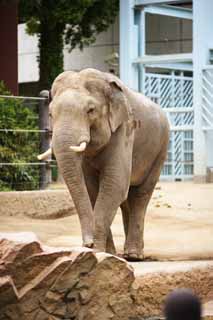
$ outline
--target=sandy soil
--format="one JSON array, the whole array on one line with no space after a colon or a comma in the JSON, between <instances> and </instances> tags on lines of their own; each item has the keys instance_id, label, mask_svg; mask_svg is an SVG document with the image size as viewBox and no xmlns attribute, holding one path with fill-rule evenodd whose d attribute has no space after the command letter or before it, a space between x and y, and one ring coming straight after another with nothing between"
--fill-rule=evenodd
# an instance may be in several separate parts
<instances>
[{"instance_id":1,"label":"sandy soil","mask_svg":"<svg viewBox=\"0 0 213 320\"><path fill-rule=\"evenodd\" d=\"M147 259L160 260L184 260L213 259L213 184L196 184L189 182L168 183L162 182L157 186L147 212L145 227L145 255ZM0 232L17 232L30 231L34 232L43 243L49 246L66 247L77 246L81 245L81 236L79 223L76 215L55 220L40 220L28 218L24 216L11 217L0 215ZM123 247L124 237L121 215L118 211L112 227L112 230L117 248L121 253Z\"/></svg>"}]
</instances>

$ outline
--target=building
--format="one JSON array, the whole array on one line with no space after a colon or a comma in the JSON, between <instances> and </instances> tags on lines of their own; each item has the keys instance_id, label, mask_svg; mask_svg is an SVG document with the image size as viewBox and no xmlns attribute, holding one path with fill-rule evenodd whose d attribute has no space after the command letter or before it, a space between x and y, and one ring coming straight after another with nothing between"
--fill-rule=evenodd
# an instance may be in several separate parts
<instances>
[{"instance_id":1,"label":"building","mask_svg":"<svg viewBox=\"0 0 213 320\"><path fill-rule=\"evenodd\" d=\"M106 32L99 35L95 44L81 52L77 49L70 53L65 48L64 70L80 70L86 67L93 67L105 71L113 71L118 73L123 81L129 86L144 93L152 99L159 103L166 112L171 123L171 135L167 161L162 172L162 178L172 180L184 180L193 178L197 181L206 181L213 168L213 70L212 62L213 42L211 34L213 15L213 0L207 0L126 0L120 0L120 19ZM19 80L21 92L36 93L36 84L38 80L38 72L37 57L38 53L36 37L29 37L25 32L24 25L19 25ZM120 68L118 71L118 52L120 63Z\"/></svg>"},{"instance_id":2,"label":"building","mask_svg":"<svg viewBox=\"0 0 213 320\"><path fill-rule=\"evenodd\" d=\"M88 47L85 47L83 51L76 49L70 53L68 47L65 48L64 53L64 70L75 70L77 71L89 67L93 67L105 71L110 71L112 68L116 73L119 68L116 57L119 50L119 20L117 17L115 24L109 27L107 31L97 36L96 42ZM20 93L26 94L37 95L38 93L37 88L37 84L39 77L38 63L37 58L39 54L38 47L38 41L37 36L30 36L26 33L25 24L19 24L18 29L18 50L19 70L18 74Z\"/></svg>"},{"instance_id":3,"label":"building","mask_svg":"<svg viewBox=\"0 0 213 320\"><path fill-rule=\"evenodd\" d=\"M197 181L206 181L211 175L213 164L213 67L212 63L213 39L211 35L213 15L213 0L195 0L191 1L185 0L120 0L120 77L127 84L137 90L141 91L160 104L166 112L170 122L171 128L170 142L167 161L164 167L162 178L174 180L185 180L193 177ZM155 40L152 46L148 43L148 39ZM165 34L164 46L161 41Z\"/></svg>"},{"instance_id":4,"label":"building","mask_svg":"<svg viewBox=\"0 0 213 320\"><path fill-rule=\"evenodd\" d=\"M18 68L17 53L17 35L18 13L18 2L14 0L15 1L5 1L0 3L0 37L1 41L0 62L0 80L3 80L8 89L14 94L18 94L18 85L17 72Z\"/></svg>"}]
</instances>

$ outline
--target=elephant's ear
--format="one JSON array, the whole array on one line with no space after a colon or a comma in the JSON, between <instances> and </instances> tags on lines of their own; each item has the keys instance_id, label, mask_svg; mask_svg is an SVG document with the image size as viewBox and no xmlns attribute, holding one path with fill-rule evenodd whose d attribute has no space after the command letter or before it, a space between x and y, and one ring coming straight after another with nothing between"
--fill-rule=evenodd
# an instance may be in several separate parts
<instances>
[{"instance_id":1,"label":"elephant's ear","mask_svg":"<svg viewBox=\"0 0 213 320\"><path fill-rule=\"evenodd\" d=\"M120 84L113 80L109 82L110 88L110 94L109 101L110 99L109 110L109 121L112 133L113 132L115 132L120 125L125 122L131 119L132 113L132 111L129 103L127 97L126 97Z\"/></svg>"}]
</instances>

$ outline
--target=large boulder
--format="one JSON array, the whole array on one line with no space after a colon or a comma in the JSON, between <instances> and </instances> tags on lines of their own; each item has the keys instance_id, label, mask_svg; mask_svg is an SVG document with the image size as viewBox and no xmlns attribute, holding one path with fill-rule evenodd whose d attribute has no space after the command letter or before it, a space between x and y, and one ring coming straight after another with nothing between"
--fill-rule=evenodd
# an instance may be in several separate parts
<instances>
[{"instance_id":1,"label":"large boulder","mask_svg":"<svg viewBox=\"0 0 213 320\"><path fill-rule=\"evenodd\" d=\"M14 319L27 320L57 320L61 319L92 320L125 320L129 319L138 320L153 316L160 316L162 312L162 307L167 294L176 287L190 287L206 302L211 306L211 300L213 296L213 263L195 264L192 268L188 267L176 270L174 268L158 272L154 270L152 262L144 262L129 264L123 259L104 253L94 253L91 249L81 248L60 249L43 247L33 233L20 233L18 234L0 234L0 320Z\"/></svg>"}]
</instances>

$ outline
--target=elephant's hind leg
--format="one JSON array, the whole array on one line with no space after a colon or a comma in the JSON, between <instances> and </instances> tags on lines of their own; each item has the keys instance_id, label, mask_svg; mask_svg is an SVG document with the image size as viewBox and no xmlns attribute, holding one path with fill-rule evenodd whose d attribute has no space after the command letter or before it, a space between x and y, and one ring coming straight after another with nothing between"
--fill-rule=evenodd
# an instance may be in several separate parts
<instances>
[{"instance_id":1,"label":"elephant's hind leg","mask_svg":"<svg viewBox=\"0 0 213 320\"><path fill-rule=\"evenodd\" d=\"M166 149L163 149L157 157L154 162L149 173L144 181L141 185L137 186L131 186L129 191L127 203L128 203L128 207L124 207L124 211L125 215L129 214L128 223L128 228L127 235L124 248L124 256L127 260L132 261L138 261L143 260L144 256L143 250L144 248L144 223L146 210L154 189L160 175L161 169L163 165L165 158L166 153Z\"/></svg>"},{"instance_id":2,"label":"elephant's hind leg","mask_svg":"<svg viewBox=\"0 0 213 320\"><path fill-rule=\"evenodd\" d=\"M128 230L124 247L124 258L130 261L141 261L144 257L143 253L144 243L144 220L147 206L152 194L153 188L151 191L147 192L144 191L143 185L137 187L131 187L129 193L128 201L129 205L129 209L128 211L129 215Z\"/></svg>"},{"instance_id":3,"label":"elephant's hind leg","mask_svg":"<svg viewBox=\"0 0 213 320\"><path fill-rule=\"evenodd\" d=\"M130 213L131 215L129 204L127 199L126 201L122 203L120 207L121 207L122 214L123 224L124 228L125 238L127 238L128 232L129 223L129 219Z\"/></svg>"}]
</instances>

